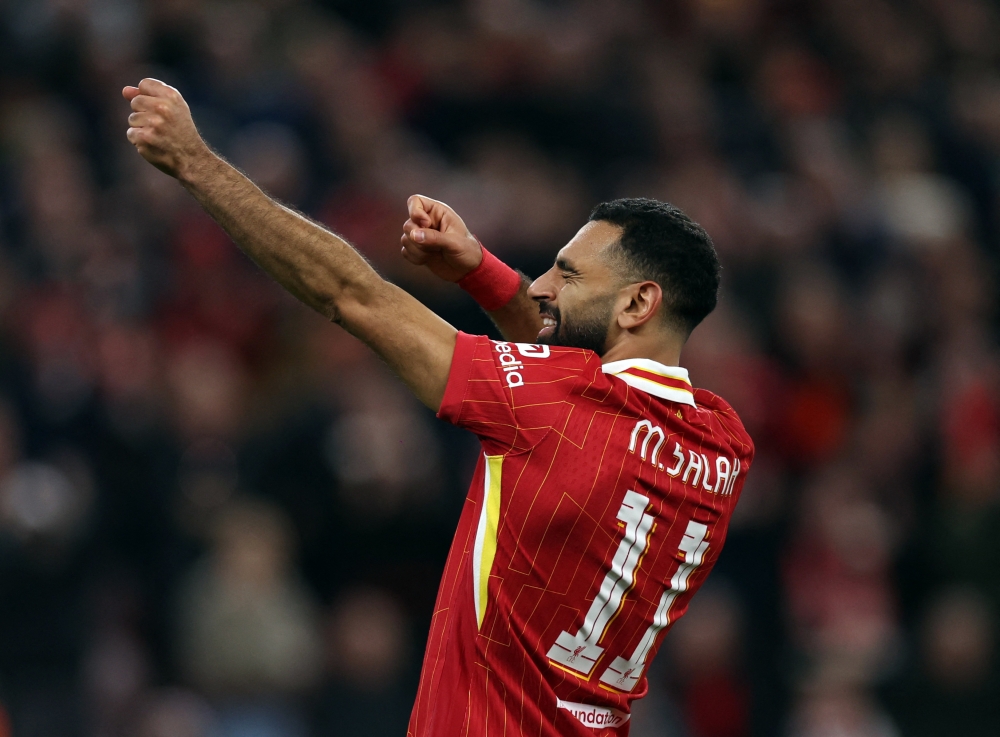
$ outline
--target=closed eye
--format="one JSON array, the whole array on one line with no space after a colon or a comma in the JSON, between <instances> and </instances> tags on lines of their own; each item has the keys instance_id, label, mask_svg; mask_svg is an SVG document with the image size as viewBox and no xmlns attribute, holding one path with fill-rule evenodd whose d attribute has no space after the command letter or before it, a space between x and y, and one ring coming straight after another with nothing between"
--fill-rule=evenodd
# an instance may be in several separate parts
<instances>
[{"instance_id":1,"label":"closed eye","mask_svg":"<svg viewBox=\"0 0 1000 737\"><path fill-rule=\"evenodd\" d=\"M571 264L570 262L563 258L557 258L555 265L564 275L575 275L579 273Z\"/></svg>"}]
</instances>

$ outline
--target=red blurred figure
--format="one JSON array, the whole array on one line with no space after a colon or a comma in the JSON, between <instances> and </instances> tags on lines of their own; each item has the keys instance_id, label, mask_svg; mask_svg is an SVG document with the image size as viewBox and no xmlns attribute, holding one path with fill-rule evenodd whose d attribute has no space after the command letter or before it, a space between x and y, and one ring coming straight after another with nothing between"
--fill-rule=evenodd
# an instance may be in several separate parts
<instances>
[{"instance_id":1,"label":"red blurred figure","mask_svg":"<svg viewBox=\"0 0 1000 737\"><path fill-rule=\"evenodd\" d=\"M675 661L674 677L679 682L680 700L686 723L694 737L745 737L750 734L750 688L743 674L741 659L742 632L738 600L725 590L712 589L703 593L692 605L686 617L675 628L669 641L669 650Z\"/></svg>"}]
</instances>

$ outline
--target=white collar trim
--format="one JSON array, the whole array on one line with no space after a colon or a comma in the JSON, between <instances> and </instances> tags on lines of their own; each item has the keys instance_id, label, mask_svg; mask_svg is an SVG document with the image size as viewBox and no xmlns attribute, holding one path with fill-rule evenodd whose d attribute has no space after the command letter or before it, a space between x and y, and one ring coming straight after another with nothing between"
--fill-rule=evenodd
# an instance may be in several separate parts
<instances>
[{"instance_id":1,"label":"white collar trim","mask_svg":"<svg viewBox=\"0 0 1000 737\"><path fill-rule=\"evenodd\" d=\"M696 406L687 369L677 366L668 366L649 359L638 358L611 362L602 365L602 372L615 376L634 388L670 401ZM638 369L630 373L628 369Z\"/></svg>"}]
</instances>

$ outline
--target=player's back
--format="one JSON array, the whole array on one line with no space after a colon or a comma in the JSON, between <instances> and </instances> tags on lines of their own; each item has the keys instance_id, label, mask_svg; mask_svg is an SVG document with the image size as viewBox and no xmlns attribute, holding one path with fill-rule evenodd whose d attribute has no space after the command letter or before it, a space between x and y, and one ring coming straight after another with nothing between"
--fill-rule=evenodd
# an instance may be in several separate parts
<instances>
[{"instance_id":1,"label":"player's back","mask_svg":"<svg viewBox=\"0 0 1000 737\"><path fill-rule=\"evenodd\" d=\"M645 693L645 671L666 630L679 617L716 560L754 449L732 408L711 393L689 388L684 371L641 359L602 365L596 355L587 351L518 345L461 335L441 415L481 436L484 450L443 578L410 732L415 735L553 735L590 734L596 728L626 734L631 701Z\"/></svg>"}]
</instances>

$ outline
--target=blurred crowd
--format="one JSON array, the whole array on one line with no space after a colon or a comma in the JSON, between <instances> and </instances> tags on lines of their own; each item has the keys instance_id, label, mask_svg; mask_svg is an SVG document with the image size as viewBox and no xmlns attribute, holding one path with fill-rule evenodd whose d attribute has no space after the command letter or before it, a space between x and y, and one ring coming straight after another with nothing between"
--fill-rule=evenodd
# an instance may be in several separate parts
<instances>
[{"instance_id":1,"label":"blurred crowd","mask_svg":"<svg viewBox=\"0 0 1000 737\"><path fill-rule=\"evenodd\" d=\"M665 642L632 722L632 737L976 737L1000 734L1000 354L996 292L1000 236L1000 4L986 0L0 0L0 737L379 737L405 734L437 583L477 453L476 440L433 419L364 347L293 301L247 261L176 183L143 162L128 144L122 86L152 75L180 87L208 141L264 187L349 238L380 270L466 332L490 332L490 324L465 295L403 262L397 249L407 196L419 191L452 204L493 252L537 275L603 198L646 195L677 203L712 234L725 267L721 307L695 333L683 357L695 383L729 399L756 440L757 457L717 570Z\"/></svg>"}]
</instances>

